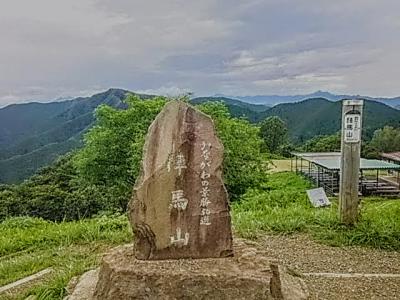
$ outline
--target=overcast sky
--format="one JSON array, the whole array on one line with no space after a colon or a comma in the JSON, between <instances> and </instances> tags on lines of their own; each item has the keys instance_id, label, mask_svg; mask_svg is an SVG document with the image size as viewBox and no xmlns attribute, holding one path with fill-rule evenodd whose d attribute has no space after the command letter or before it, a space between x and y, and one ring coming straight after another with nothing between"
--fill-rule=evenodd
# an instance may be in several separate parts
<instances>
[{"instance_id":1,"label":"overcast sky","mask_svg":"<svg viewBox=\"0 0 400 300\"><path fill-rule=\"evenodd\" d=\"M322 90L338 93L359 94L374 96L400 96L400 0L390 0L179 0L0 0L0 105L31 100L47 101L61 97L88 95L114 86L142 92L175 94L190 91L197 95L210 95L220 93L231 95L281 94L299 94Z\"/></svg>"}]
</instances>

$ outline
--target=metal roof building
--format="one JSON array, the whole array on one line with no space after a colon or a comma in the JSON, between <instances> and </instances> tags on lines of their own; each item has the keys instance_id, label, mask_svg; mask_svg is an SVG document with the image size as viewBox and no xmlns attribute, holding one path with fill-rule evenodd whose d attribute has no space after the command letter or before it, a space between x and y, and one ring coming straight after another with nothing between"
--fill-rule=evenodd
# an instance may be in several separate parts
<instances>
[{"instance_id":1,"label":"metal roof building","mask_svg":"<svg viewBox=\"0 0 400 300\"><path fill-rule=\"evenodd\" d=\"M339 152L314 153L308 152L310 153L306 153L292 152L293 155L306 161L309 161L323 168L330 170L340 170L341 158L341 153ZM400 170L400 165L380 160L373 159L369 159L361 158L360 163L360 170ZM399 160L400 162L400 155Z\"/></svg>"},{"instance_id":2,"label":"metal roof building","mask_svg":"<svg viewBox=\"0 0 400 300\"><path fill-rule=\"evenodd\" d=\"M323 152L325 153L309 152L304 153L296 152L292 152L291 169L306 176L319 187L323 187L328 194L333 195L337 195L339 191L339 185L341 158L341 152ZM360 163L360 194L365 195L373 194L386 195L400 194L399 185L399 181L400 164L397 164L385 161L373 159L367 159L361 158ZM379 171L396 171L397 178L393 179L393 176L380 176ZM376 171L376 174L371 175L371 171Z\"/></svg>"}]
</instances>

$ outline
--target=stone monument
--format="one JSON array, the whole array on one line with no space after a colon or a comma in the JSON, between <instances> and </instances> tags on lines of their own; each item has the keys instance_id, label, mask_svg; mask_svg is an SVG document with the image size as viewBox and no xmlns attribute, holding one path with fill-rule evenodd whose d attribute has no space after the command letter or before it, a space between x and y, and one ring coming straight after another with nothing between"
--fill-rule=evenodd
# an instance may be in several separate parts
<instances>
[{"instance_id":1,"label":"stone monument","mask_svg":"<svg viewBox=\"0 0 400 300\"><path fill-rule=\"evenodd\" d=\"M222 178L223 147L216 134L212 120L207 116L184 102L170 101L151 125L145 141L141 173L135 185L132 199L129 205L129 216L135 237L135 245L130 244L117 247L104 255L99 269L87 272L78 280L71 280L68 289L69 293L68 300L183 299L246 299L291 299L296 300L307 299L308 295L307 289L302 279L286 272L285 268L271 263L265 252L251 242L236 239L233 246L228 199Z\"/></svg>"},{"instance_id":2,"label":"stone monument","mask_svg":"<svg viewBox=\"0 0 400 300\"><path fill-rule=\"evenodd\" d=\"M182 101L170 101L152 124L149 129L144 148L141 174L136 183L132 200L129 206L129 215L135 237L136 258L153 260L162 259L197 258L212 258L233 256L231 225L227 193L222 179L223 146L218 138L211 118L195 109Z\"/></svg>"}]
</instances>

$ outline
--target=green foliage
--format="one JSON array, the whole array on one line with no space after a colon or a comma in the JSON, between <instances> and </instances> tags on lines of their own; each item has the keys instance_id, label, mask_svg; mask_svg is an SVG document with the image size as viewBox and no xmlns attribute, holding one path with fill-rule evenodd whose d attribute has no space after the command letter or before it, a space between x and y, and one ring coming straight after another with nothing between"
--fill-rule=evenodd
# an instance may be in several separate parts
<instances>
[{"instance_id":1,"label":"green foliage","mask_svg":"<svg viewBox=\"0 0 400 300\"><path fill-rule=\"evenodd\" d=\"M396 250L400 250L400 204L398 200L376 199L372 198L370 199L364 199L363 201L360 219L357 225L353 228L346 228L345 226L337 225L332 228L321 228L313 233L316 238L323 241L328 244L334 246L348 246L355 245L368 246L381 249Z\"/></svg>"},{"instance_id":2,"label":"green foliage","mask_svg":"<svg viewBox=\"0 0 400 300\"><path fill-rule=\"evenodd\" d=\"M380 158L381 153L386 152L393 152L400 151L400 129L389 126L384 127L376 130L373 135L371 141L363 141L361 153L362 157L367 158L376 159Z\"/></svg>"},{"instance_id":3,"label":"green foliage","mask_svg":"<svg viewBox=\"0 0 400 300\"><path fill-rule=\"evenodd\" d=\"M301 148L302 151L313 152L329 152L340 151L341 147L341 141L340 132L337 133L333 135L328 135L316 136L309 140L304 143Z\"/></svg>"},{"instance_id":4,"label":"green foliage","mask_svg":"<svg viewBox=\"0 0 400 300\"><path fill-rule=\"evenodd\" d=\"M125 211L126 207L134 181L139 171L144 139L148 127L166 101L160 98L149 101L140 100L137 96L130 96L127 100L128 108L124 110L118 110L108 106L101 106L96 110L97 121L95 126L86 134L85 147L76 153L72 153L58 160L55 164L43 169L30 179L19 185L10 187L0 192L0 221L8 216L28 215L56 221L71 220L89 217L102 211Z\"/></svg>"},{"instance_id":5,"label":"green foliage","mask_svg":"<svg viewBox=\"0 0 400 300\"><path fill-rule=\"evenodd\" d=\"M375 149L380 152L389 152L400 151L400 129L398 128L394 128L390 126L386 126L382 129L379 129L375 131L372 139L370 143L371 147Z\"/></svg>"},{"instance_id":6,"label":"green foliage","mask_svg":"<svg viewBox=\"0 0 400 300\"><path fill-rule=\"evenodd\" d=\"M267 185L268 191L250 190L237 202L233 203L232 209L235 228L239 235L249 238L255 238L264 233L280 233L289 234L299 232L309 233L323 242L331 245L340 246L361 245L392 250L400 250L400 204L398 200L385 200L377 198L363 198L362 203L362 208L359 221L355 227L349 228L340 224L337 215L337 200L332 198L333 204L330 208L312 208L304 191L311 186L306 180L292 173L278 173L270 175Z\"/></svg>"},{"instance_id":7,"label":"green foliage","mask_svg":"<svg viewBox=\"0 0 400 300\"><path fill-rule=\"evenodd\" d=\"M128 108L123 111L104 106L100 107L97 111L97 125L90 130L85 139L85 146L74 159L74 163L82 180L91 184L105 186L109 189L113 190L112 195L120 199L121 208L125 207L135 180L140 170L144 140L149 126L166 102L164 98L153 99L152 101L144 101L132 96L127 98ZM260 147L261 141L258 135L258 128L251 125L247 120L231 118L226 106L220 103L213 102L201 104L199 108L213 118L219 135L225 147L224 168L225 181L232 200L245 192L247 188L259 185L265 177L264 164L260 154Z\"/></svg>"},{"instance_id":8,"label":"green foliage","mask_svg":"<svg viewBox=\"0 0 400 300\"><path fill-rule=\"evenodd\" d=\"M125 215L118 215L106 216L104 215L100 217L73 222L66 222L56 223L38 218L26 217L8 218L0 224L0 256L8 255L15 252L24 251L31 248L40 249L44 249L50 246L68 246L74 243L89 243L96 240L111 239L116 242L124 240L128 234L129 230L127 219ZM122 235L115 234L121 230Z\"/></svg>"},{"instance_id":9,"label":"green foliage","mask_svg":"<svg viewBox=\"0 0 400 300\"><path fill-rule=\"evenodd\" d=\"M96 111L97 120L94 127L85 135L85 146L80 150L61 158L52 165L43 169L20 185L10 186L2 186L0 190L0 221L11 216L22 216L27 215L55 221L74 220L92 216L102 211L121 212L125 211L135 181L140 171L143 145L149 126L166 102L165 98L157 98L147 101L142 100L135 96L128 96L126 110L118 110L109 106L100 106ZM236 199L250 187L256 187L265 181L265 163L260 154L260 148L261 140L258 136L258 128L252 125L247 120L231 118L225 106L219 103L209 103L201 105L202 109L214 118L218 132L225 147L225 154L224 165L225 179L231 199Z\"/></svg>"},{"instance_id":10,"label":"green foliage","mask_svg":"<svg viewBox=\"0 0 400 300\"><path fill-rule=\"evenodd\" d=\"M104 105L100 106L96 111L96 116L97 120L95 126L85 135L85 147L79 151L74 159L74 164L77 169L79 177L85 182L90 185L106 187L108 189L119 204L121 209L125 209L131 189L140 170L144 140L149 126L166 102L164 98L155 98L150 101L144 101L136 96L130 95L126 100L128 107L126 110L120 110Z\"/></svg>"},{"instance_id":11,"label":"green foliage","mask_svg":"<svg viewBox=\"0 0 400 300\"><path fill-rule=\"evenodd\" d=\"M26 217L11 217L13 218L8 218L1 222L0 225L1 230L10 229L10 230L15 229L17 230L22 229L29 229L34 227L38 227L45 226L50 223L40 218Z\"/></svg>"},{"instance_id":12,"label":"green foliage","mask_svg":"<svg viewBox=\"0 0 400 300\"><path fill-rule=\"evenodd\" d=\"M224 104L217 102L209 102L201 105L198 108L205 113L211 116L215 123L218 135L224 146L224 180L228 191L232 200L236 199L245 192L249 187L259 187L266 179L266 172L267 166L260 152L262 141L259 137L259 129L251 124L246 120L242 119L232 118Z\"/></svg>"},{"instance_id":13,"label":"green foliage","mask_svg":"<svg viewBox=\"0 0 400 300\"><path fill-rule=\"evenodd\" d=\"M283 120L276 116L270 116L260 123L260 135L262 138L267 152L276 153L281 153L282 147L287 144L288 138L287 134L288 132L287 126Z\"/></svg>"},{"instance_id":14,"label":"green foliage","mask_svg":"<svg viewBox=\"0 0 400 300\"><path fill-rule=\"evenodd\" d=\"M127 91L116 89L112 89L88 98L79 98L67 101L42 104L36 103L13 105L0 109L0 153L0 182L7 183L18 183L32 175L39 169L54 161L57 157L82 146L82 136L94 123L94 111L99 105L104 104L119 109L124 109L128 106L123 101ZM323 98L309 99L296 103L279 104L271 108L261 105L252 104L233 99L222 97L205 97L192 99L192 103L199 104L209 101L221 101L226 104L231 115L235 117L245 117L251 122L259 122L271 116L279 116L287 125L290 142L298 145L318 135L329 135L334 134L340 129L341 109L341 101L332 102ZM372 138L374 131L387 125L396 127L400 127L400 111L378 102L365 100L363 140L368 141ZM287 154L291 149L285 145L280 154ZM137 95L142 99L153 98L148 95ZM366 151L376 156L373 151L378 152L370 147Z\"/></svg>"},{"instance_id":15,"label":"green foliage","mask_svg":"<svg viewBox=\"0 0 400 300\"><path fill-rule=\"evenodd\" d=\"M22 155L17 155L5 160L0 160L0 182L9 183L19 183L31 176L41 168L46 166L56 161L58 157L63 155L72 150L81 146L80 135L59 143L52 143L42 147L32 152Z\"/></svg>"},{"instance_id":16,"label":"green foliage","mask_svg":"<svg viewBox=\"0 0 400 300\"><path fill-rule=\"evenodd\" d=\"M94 122L93 110L102 103L119 108L125 107L121 100L125 98L126 90L111 89L106 92L94 95L88 98L79 98L67 101L47 103L34 103L11 105L0 110L0 182L7 183L18 183L32 175L39 169L55 161L57 157L81 146L82 135Z\"/></svg>"},{"instance_id":17,"label":"green foliage","mask_svg":"<svg viewBox=\"0 0 400 300\"><path fill-rule=\"evenodd\" d=\"M40 286L30 287L25 291L19 291L14 297L18 299L25 299L29 294L36 295L40 299L64 299L66 292L65 287L71 278L97 266L99 262L99 257L112 246L132 241L132 234L126 216L114 215L109 217L104 216L82 221L55 223L36 218L24 217L10 218L0 224L0 286L25 277L49 267L55 270Z\"/></svg>"},{"instance_id":18,"label":"green foliage","mask_svg":"<svg viewBox=\"0 0 400 300\"><path fill-rule=\"evenodd\" d=\"M4 220L6 217L10 216L14 216L22 214L24 214L24 207L21 205L19 205L19 202L13 190L9 189L5 189L1 191L0 192L0 221Z\"/></svg>"},{"instance_id":19,"label":"green foliage","mask_svg":"<svg viewBox=\"0 0 400 300\"><path fill-rule=\"evenodd\" d=\"M61 158L54 164L41 170L39 173L19 185L5 187L0 193L0 221L12 216L21 216L28 215L56 221L69 220L92 216L100 211L107 210L117 211L119 206L113 202L117 201L112 195L108 189L83 183L78 176L72 162L74 155L70 154Z\"/></svg>"},{"instance_id":20,"label":"green foliage","mask_svg":"<svg viewBox=\"0 0 400 300\"><path fill-rule=\"evenodd\" d=\"M376 130L371 141L364 138L362 145L362 157L367 158L375 159L380 157L380 153L385 152L389 152L400 151L400 129L389 126L385 126L384 128ZM340 151L341 145L340 132L333 135L316 136L309 140L304 143L298 150L304 151L311 152L323 152Z\"/></svg>"},{"instance_id":21,"label":"green foliage","mask_svg":"<svg viewBox=\"0 0 400 300\"><path fill-rule=\"evenodd\" d=\"M332 102L322 98L314 98L295 103L291 103L279 104L264 112L260 113L259 117L261 120L270 116L277 116L284 120L288 127L289 136L292 143L301 144L317 135L331 135L337 133L341 128L341 113L342 105L341 101ZM365 100L363 123L363 140L371 140L374 131L387 125L399 127L400 123L400 111L381 103L374 101Z\"/></svg>"},{"instance_id":22,"label":"green foliage","mask_svg":"<svg viewBox=\"0 0 400 300\"><path fill-rule=\"evenodd\" d=\"M363 145L362 143L361 152L361 157L369 159L379 159L381 153L375 146L371 145L371 143L366 141Z\"/></svg>"}]
</instances>

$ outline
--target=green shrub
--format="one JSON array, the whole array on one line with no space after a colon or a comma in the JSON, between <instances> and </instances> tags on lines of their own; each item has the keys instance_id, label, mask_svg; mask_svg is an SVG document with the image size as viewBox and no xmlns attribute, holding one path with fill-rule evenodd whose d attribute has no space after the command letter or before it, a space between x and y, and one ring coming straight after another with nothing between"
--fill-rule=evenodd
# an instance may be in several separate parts
<instances>
[{"instance_id":1,"label":"green shrub","mask_svg":"<svg viewBox=\"0 0 400 300\"><path fill-rule=\"evenodd\" d=\"M0 228L3 229L30 229L34 227L46 226L50 223L40 218L28 217L24 216L22 217L17 217L9 218L0 223Z\"/></svg>"},{"instance_id":2,"label":"green shrub","mask_svg":"<svg viewBox=\"0 0 400 300\"><path fill-rule=\"evenodd\" d=\"M126 215L103 215L95 218L71 222L55 223L36 218L26 217L9 218L0 224L0 286L10 283L50 267L54 269L53 273L38 285L13 293L12 299L24 299L29 295L35 295L40 299L63 299L66 295L65 288L70 279L98 266L102 254L112 247L119 244L132 242L132 235Z\"/></svg>"},{"instance_id":3,"label":"green shrub","mask_svg":"<svg viewBox=\"0 0 400 300\"><path fill-rule=\"evenodd\" d=\"M197 107L210 116L214 121L218 135L224 146L224 180L231 199L236 200L250 188L261 188L267 179L266 170L267 172L268 162L264 160L261 151L262 140L259 136L259 128L251 124L246 120L242 119L232 118L229 114L227 107L223 104L219 102L208 102Z\"/></svg>"},{"instance_id":4,"label":"green shrub","mask_svg":"<svg viewBox=\"0 0 400 300\"><path fill-rule=\"evenodd\" d=\"M363 198L359 222L353 227L347 227L339 223L338 215L337 199L332 199L332 206L327 208L312 208L304 191L311 186L307 181L292 173L278 173L270 175L266 190L249 190L240 200L232 205L233 219L236 232L243 237L254 238L266 233L275 234L308 233L327 244L336 246L349 245L360 245L392 250L400 250L400 202L396 200L385 200L381 198Z\"/></svg>"},{"instance_id":5,"label":"green shrub","mask_svg":"<svg viewBox=\"0 0 400 300\"><path fill-rule=\"evenodd\" d=\"M94 241L106 240L120 242L130 240L131 232L126 215L114 215L112 216L103 216L96 218L71 222L54 223L35 218L27 217L19 218L9 218L0 224L0 256L20 251L31 249L44 249L51 246L67 246L72 244L87 243Z\"/></svg>"}]
</instances>

